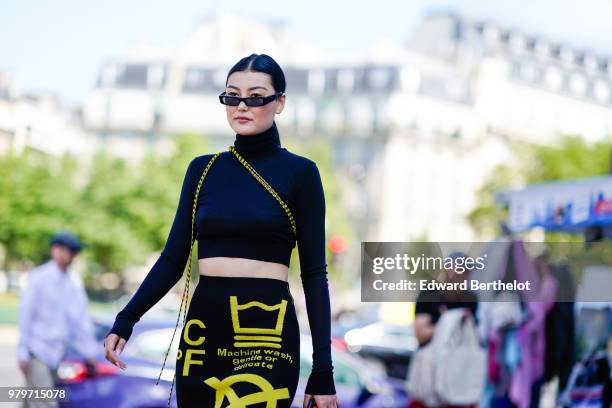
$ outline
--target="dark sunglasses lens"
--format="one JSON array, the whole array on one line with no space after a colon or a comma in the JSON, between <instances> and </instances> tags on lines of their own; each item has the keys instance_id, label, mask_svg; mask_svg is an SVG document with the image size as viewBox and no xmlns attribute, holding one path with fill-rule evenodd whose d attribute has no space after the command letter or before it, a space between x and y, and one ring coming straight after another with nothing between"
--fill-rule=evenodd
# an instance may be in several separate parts
<instances>
[{"instance_id":1,"label":"dark sunglasses lens","mask_svg":"<svg viewBox=\"0 0 612 408\"><path fill-rule=\"evenodd\" d=\"M238 98L230 96L222 96L221 99L222 103L226 105L232 106L236 106L240 103L239 102Z\"/></svg>"},{"instance_id":2,"label":"dark sunglasses lens","mask_svg":"<svg viewBox=\"0 0 612 408\"><path fill-rule=\"evenodd\" d=\"M261 97L253 97L251 98L247 98L245 101L246 105L251 107L262 106L264 103L264 99Z\"/></svg>"}]
</instances>

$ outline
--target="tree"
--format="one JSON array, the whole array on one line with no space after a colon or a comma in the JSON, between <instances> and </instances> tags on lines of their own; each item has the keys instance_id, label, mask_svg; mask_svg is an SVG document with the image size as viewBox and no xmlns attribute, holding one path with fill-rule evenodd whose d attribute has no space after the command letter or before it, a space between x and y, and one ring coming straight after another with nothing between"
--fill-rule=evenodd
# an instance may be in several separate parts
<instances>
[{"instance_id":1,"label":"tree","mask_svg":"<svg viewBox=\"0 0 612 408\"><path fill-rule=\"evenodd\" d=\"M469 219L472 225L480 234L488 233L499 234L499 224L505 217L505 211L495 204L494 193L502 189L535 183L563 180L584 177L603 175L609 173L610 156L612 145L610 138L590 144L579 136L565 135L560 137L556 145L540 145L528 143L514 143L511 147L517 159L517 165L498 165L478 193L480 205L469 214Z\"/></svg>"},{"instance_id":2,"label":"tree","mask_svg":"<svg viewBox=\"0 0 612 408\"><path fill-rule=\"evenodd\" d=\"M175 149L170 155L162 156L150 153L132 168L122 160L102 154L98 155L92 166L89 180L82 193L81 200L86 210L82 213L86 216L80 223L83 236L90 242L89 261L101 270L120 273L125 266L142 263L151 252L160 251L165 244L176 209L184 176L190 160L206 149L206 143L202 137L194 134L173 135ZM95 222L89 219L93 215Z\"/></svg>"},{"instance_id":3,"label":"tree","mask_svg":"<svg viewBox=\"0 0 612 408\"><path fill-rule=\"evenodd\" d=\"M82 238L88 248L83 252L89 272L120 272L128 265L142 262L150 252L160 250L165 242L176 208L185 171L190 160L204 150L206 144L201 136L186 134L174 136L175 150L167 156L149 154L141 163L129 164L121 159L100 152L86 165L69 154L58 158L27 149L18 154L10 153L0 157L0 244L4 251L3 268L8 270L24 262L30 265L38 264L49 256L49 238L59 229L70 229Z\"/></svg>"},{"instance_id":4,"label":"tree","mask_svg":"<svg viewBox=\"0 0 612 408\"><path fill-rule=\"evenodd\" d=\"M3 268L7 270L24 260L28 263L39 263L48 256L48 245L50 236L55 230L69 226L74 226L73 222L77 214L76 198L74 192L70 187L77 163L73 157L64 156L51 164L39 153L29 149L18 155L11 154L0 157L0 243L4 250Z\"/></svg>"}]
</instances>

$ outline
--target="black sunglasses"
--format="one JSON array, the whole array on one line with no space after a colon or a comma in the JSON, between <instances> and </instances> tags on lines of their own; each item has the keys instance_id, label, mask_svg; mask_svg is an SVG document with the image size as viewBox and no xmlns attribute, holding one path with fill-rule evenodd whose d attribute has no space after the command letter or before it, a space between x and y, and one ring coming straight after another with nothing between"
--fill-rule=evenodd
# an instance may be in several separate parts
<instances>
[{"instance_id":1,"label":"black sunglasses","mask_svg":"<svg viewBox=\"0 0 612 408\"><path fill-rule=\"evenodd\" d=\"M265 105L273 101L279 96L283 94L283 92L278 92L272 95L263 97L248 97L244 98L235 96L226 95L225 91L219 95L219 99L222 104L232 106L238 106L243 100L247 106L252 107L256 107Z\"/></svg>"}]
</instances>

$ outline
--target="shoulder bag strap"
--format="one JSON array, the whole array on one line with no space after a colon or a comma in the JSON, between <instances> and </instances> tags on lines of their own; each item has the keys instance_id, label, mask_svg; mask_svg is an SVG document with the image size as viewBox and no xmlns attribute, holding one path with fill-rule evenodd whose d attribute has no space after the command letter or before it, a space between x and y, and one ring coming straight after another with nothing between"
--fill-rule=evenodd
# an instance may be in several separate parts
<instances>
[{"instance_id":1,"label":"shoulder bag strap","mask_svg":"<svg viewBox=\"0 0 612 408\"><path fill-rule=\"evenodd\" d=\"M265 189L277 200L286 213L289 219L294 236L297 234L296 225L295 221L290 209L282 199L280 196L266 181L235 149L234 146L230 146L229 149L245 168L252 174L255 179L260 182Z\"/></svg>"}]
</instances>

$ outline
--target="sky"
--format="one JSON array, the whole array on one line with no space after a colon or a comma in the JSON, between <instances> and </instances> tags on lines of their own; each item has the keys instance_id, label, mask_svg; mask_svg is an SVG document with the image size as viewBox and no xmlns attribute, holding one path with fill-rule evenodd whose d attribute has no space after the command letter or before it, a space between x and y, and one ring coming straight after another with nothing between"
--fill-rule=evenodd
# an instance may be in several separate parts
<instances>
[{"instance_id":1,"label":"sky","mask_svg":"<svg viewBox=\"0 0 612 408\"><path fill-rule=\"evenodd\" d=\"M60 0L48 1L20 0L5 4L0 15L0 70L9 74L21 92L54 92L67 104L80 104L93 86L100 66L105 59L123 51L135 42L146 42L170 47L186 37L203 17L222 11L268 20L284 20L292 35L321 44L330 49L346 52L358 52L365 49L370 40L381 35L405 43L423 16L434 11L455 11L471 17L490 20L505 27L519 29L530 34L539 35L573 46L597 52L605 56L612 56L612 0L515 0L508 2L477 0L380 0L369 2L356 0L260 1L213 1L177 0L171 2L154 0L114 0L96 1Z\"/></svg>"}]
</instances>

